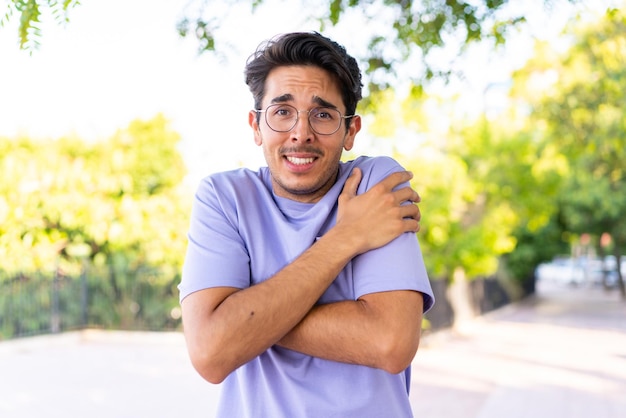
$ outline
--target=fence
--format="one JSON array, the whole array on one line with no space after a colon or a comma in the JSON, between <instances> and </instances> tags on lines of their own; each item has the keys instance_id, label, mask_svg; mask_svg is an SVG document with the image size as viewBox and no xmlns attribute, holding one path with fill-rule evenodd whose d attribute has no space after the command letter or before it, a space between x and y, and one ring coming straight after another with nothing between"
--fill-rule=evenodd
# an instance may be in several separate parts
<instances>
[{"instance_id":1,"label":"fence","mask_svg":"<svg viewBox=\"0 0 626 418\"><path fill-rule=\"evenodd\" d=\"M89 268L76 277L64 275L58 272L52 274L38 273L25 273L9 276L0 273L0 340L46 333L55 333L70 330L89 328L136 330L172 330L180 328L180 312L176 287L179 278L164 279L158 272L147 270L138 270L131 273L118 273L110 269L101 269Z\"/></svg>"},{"instance_id":2,"label":"fence","mask_svg":"<svg viewBox=\"0 0 626 418\"><path fill-rule=\"evenodd\" d=\"M19 337L87 328L134 330L151 330L155 331L180 329L181 325L177 288L178 276L167 279L157 272L149 270L138 270L131 272L116 272L110 268L96 269L87 267L77 278L57 273L50 275L40 273L15 275L10 277L0 275L0 340ZM496 278L481 278L469 282L469 302L476 314L481 314L511 303L511 298ZM454 321L454 311L447 295L448 283L444 280L432 280L432 286L437 302L434 307L426 316L433 331L450 327Z\"/></svg>"},{"instance_id":3,"label":"fence","mask_svg":"<svg viewBox=\"0 0 626 418\"><path fill-rule=\"evenodd\" d=\"M511 303L512 298L504 287L496 277L490 277L486 278L478 278L473 280L468 283L467 301L474 314L479 315L486 313ZM431 283L436 302L432 310L426 314L426 319L429 321L431 330L434 331L450 327L454 324L455 314L453 307L448 296L448 289L449 285L446 280L433 280Z\"/></svg>"}]
</instances>

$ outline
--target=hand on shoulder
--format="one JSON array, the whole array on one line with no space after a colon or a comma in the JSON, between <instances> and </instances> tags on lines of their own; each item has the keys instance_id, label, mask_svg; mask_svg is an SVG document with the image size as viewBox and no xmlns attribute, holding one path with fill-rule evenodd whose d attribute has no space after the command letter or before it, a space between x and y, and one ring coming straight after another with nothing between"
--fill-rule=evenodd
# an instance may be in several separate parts
<instances>
[{"instance_id":1,"label":"hand on shoulder","mask_svg":"<svg viewBox=\"0 0 626 418\"><path fill-rule=\"evenodd\" d=\"M357 195L357 190L362 178L362 170L356 166L345 183L343 190L338 199L338 210L336 226L346 233L355 247L358 254L383 246L405 232L418 232L421 215L416 203L420 201L419 195L409 186L393 190L398 186L409 181L413 175L408 171L401 171L392 173L361 195Z\"/></svg>"}]
</instances>

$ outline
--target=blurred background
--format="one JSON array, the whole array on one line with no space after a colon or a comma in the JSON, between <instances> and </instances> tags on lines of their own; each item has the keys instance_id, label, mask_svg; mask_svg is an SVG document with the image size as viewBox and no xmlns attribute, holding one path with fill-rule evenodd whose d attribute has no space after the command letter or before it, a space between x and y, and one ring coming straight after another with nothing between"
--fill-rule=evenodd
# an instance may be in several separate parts
<instances>
[{"instance_id":1,"label":"blurred background","mask_svg":"<svg viewBox=\"0 0 626 418\"><path fill-rule=\"evenodd\" d=\"M364 74L365 96L357 111L364 117L364 128L346 159L362 154L393 156L416 174L412 183L421 195L422 228L418 235L438 302L424 322L425 333L451 329L463 321L533 297L539 283L601 292L626 302L626 215L626 14L623 0L441 1L211 1L119 0L101 1L5 0L0 7L0 341L89 329L136 331L181 331L177 288L185 249L190 203L198 180L210 173L244 166L254 168L264 163L247 125L247 114L253 103L242 78L246 59L261 42L277 34L297 30L317 30L343 44L359 61Z\"/></svg>"},{"instance_id":2,"label":"blurred background","mask_svg":"<svg viewBox=\"0 0 626 418\"><path fill-rule=\"evenodd\" d=\"M417 416L459 417L624 416L626 379L624 360L626 245L626 13L624 0L324 1L145 0L121 1L4 0L0 8L0 415L14 417L49 416L213 416L219 387L204 383L188 363L182 334L178 290L191 202L198 180L213 172L265 164L246 123L252 100L242 78L246 59L262 41L282 32L318 30L339 42L358 59L364 74L364 99L358 109L365 124L346 160L362 154L392 156L415 173L413 184L421 196L422 228L418 235L438 303L424 321L425 340L416 359L411 401Z\"/></svg>"}]
</instances>

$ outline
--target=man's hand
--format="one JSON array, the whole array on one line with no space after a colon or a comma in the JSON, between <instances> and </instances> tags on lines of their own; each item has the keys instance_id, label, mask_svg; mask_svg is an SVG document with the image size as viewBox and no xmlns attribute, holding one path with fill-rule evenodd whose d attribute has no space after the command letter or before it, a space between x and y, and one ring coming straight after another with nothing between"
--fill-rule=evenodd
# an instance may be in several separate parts
<instances>
[{"instance_id":1,"label":"man's hand","mask_svg":"<svg viewBox=\"0 0 626 418\"><path fill-rule=\"evenodd\" d=\"M359 254L383 246L405 232L417 232L420 227L419 223L421 216L418 206L414 204L421 200L418 194L409 187L404 187L394 191L397 186L410 180L413 176L411 172L407 171L392 173L365 193L360 195L356 194L362 175L360 168L355 168L346 182L338 201L337 227L350 230Z\"/></svg>"}]
</instances>

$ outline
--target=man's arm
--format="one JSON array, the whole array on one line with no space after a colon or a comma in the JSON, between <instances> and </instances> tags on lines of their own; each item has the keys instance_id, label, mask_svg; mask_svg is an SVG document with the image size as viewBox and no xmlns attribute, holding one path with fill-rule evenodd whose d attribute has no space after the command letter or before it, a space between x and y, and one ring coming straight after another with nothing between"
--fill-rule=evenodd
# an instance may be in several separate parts
<instances>
[{"instance_id":1,"label":"man's arm","mask_svg":"<svg viewBox=\"0 0 626 418\"><path fill-rule=\"evenodd\" d=\"M313 308L297 326L279 341L278 345L313 356L335 361L362 365L382 369L394 374L400 372L409 366L418 348L420 336L423 307L423 298L420 292L406 290L367 294L355 301L344 301L317 306Z\"/></svg>"},{"instance_id":2,"label":"man's arm","mask_svg":"<svg viewBox=\"0 0 626 418\"><path fill-rule=\"evenodd\" d=\"M337 224L298 258L275 275L266 281L242 290L223 287L203 290L188 295L182 302L184 330L191 361L199 373L210 382L218 383L234 370L260 354L276 343L301 321L348 262L357 255L386 244L403 233L419 230L419 210L416 205L402 205L407 201L414 202L420 200L416 192L409 188L392 191L397 186L411 179L411 174L407 172L393 173L367 192L357 196L356 190L361 179L361 172L356 168L347 181L339 198Z\"/></svg>"}]
</instances>

